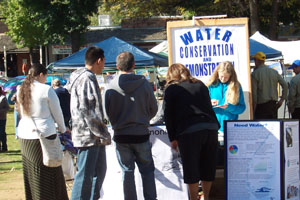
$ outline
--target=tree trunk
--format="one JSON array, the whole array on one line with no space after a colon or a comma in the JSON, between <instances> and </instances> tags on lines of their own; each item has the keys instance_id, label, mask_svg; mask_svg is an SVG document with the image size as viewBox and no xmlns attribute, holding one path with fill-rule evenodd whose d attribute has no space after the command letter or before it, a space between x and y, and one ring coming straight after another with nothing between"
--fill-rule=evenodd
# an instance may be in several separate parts
<instances>
[{"instance_id":1,"label":"tree trunk","mask_svg":"<svg viewBox=\"0 0 300 200\"><path fill-rule=\"evenodd\" d=\"M72 53L74 53L78 51L79 51L80 47L80 32L77 30L73 31L71 33L71 39Z\"/></svg>"},{"instance_id":2,"label":"tree trunk","mask_svg":"<svg viewBox=\"0 0 300 200\"><path fill-rule=\"evenodd\" d=\"M278 15L278 1L280 0L273 0L272 3L272 10L271 14L272 13L270 21L269 33L268 34L270 39L275 40L277 39L277 31Z\"/></svg>"},{"instance_id":3,"label":"tree trunk","mask_svg":"<svg viewBox=\"0 0 300 200\"><path fill-rule=\"evenodd\" d=\"M259 31L259 25L260 27L258 12L258 0L249 0L250 12L250 31L251 35L255 33L257 31Z\"/></svg>"},{"instance_id":4,"label":"tree trunk","mask_svg":"<svg viewBox=\"0 0 300 200\"><path fill-rule=\"evenodd\" d=\"M34 50L33 47L31 47L29 48L30 62L31 62L30 65L33 63L39 63L40 62L39 59L39 52L36 52L35 48Z\"/></svg>"}]
</instances>

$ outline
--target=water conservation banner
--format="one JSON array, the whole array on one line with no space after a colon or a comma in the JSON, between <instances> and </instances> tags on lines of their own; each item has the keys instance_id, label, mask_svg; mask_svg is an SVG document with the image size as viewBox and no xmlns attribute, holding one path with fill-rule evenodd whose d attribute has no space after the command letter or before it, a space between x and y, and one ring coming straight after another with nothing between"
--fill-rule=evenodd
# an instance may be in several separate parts
<instances>
[{"instance_id":1,"label":"water conservation banner","mask_svg":"<svg viewBox=\"0 0 300 200\"><path fill-rule=\"evenodd\" d=\"M226 193L226 199L232 199L255 200L260 199L264 200L295 199L299 199L299 122L294 120L272 120L267 121L225 121L225 138L226 158L225 171Z\"/></svg>"},{"instance_id":2,"label":"water conservation banner","mask_svg":"<svg viewBox=\"0 0 300 200\"><path fill-rule=\"evenodd\" d=\"M192 75L206 83L219 63L225 61L229 61L233 63L238 79L242 86L244 92L245 100L247 107L245 114L240 118L245 119L251 119L250 98L250 76L249 53L248 19L249 18L231 18L229 19L205 19L182 21L172 21L167 23L167 30L169 53L169 65L176 63L180 63L186 66L190 71Z\"/></svg>"}]
</instances>

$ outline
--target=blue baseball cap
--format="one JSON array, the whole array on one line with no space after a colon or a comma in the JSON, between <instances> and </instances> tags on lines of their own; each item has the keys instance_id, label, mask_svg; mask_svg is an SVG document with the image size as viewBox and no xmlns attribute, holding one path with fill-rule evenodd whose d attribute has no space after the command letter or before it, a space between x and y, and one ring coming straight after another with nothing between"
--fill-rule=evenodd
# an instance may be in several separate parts
<instances>
[{"instance_id":1,"label":"blue baseball cap","mask_svg":"<svg viewBox=\"0 0 300 200\"><path fill-rule=\"evenodd\" d=\"M294 69L292 68L296 67L300 66L300 60L295 60L291 66L287 68L290 69Z\"/></svg>"}]
</instances>

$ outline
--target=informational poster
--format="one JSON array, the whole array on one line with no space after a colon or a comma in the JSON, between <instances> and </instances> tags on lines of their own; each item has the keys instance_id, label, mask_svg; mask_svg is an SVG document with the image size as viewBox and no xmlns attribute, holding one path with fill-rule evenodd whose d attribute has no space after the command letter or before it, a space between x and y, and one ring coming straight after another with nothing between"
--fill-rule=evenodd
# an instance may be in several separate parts
<instances>
[{"instance_id":1,"label":"informational poster","mask_svg":"<svg viewBox=\"0 0 300 200\"><path fill-rule=\"evenodd\" d=\"M284 145L284 150L285 164L284 162L285 169L284 173L285 177L285 199L295 200L299 200L299 166L299 122L297 121L285 121L284 124L284 142L283 147Z\"/></svg>"},{"instance_id":2,"label":"informational poster","mask_svg":"<svg viewBox=\"0 0 300 200\"><path fill-rule=\"evenodd\" d=\"M226 183L226 199L231 200L256 200L260 199L265 200L281 200L281 168L280 139L281 121L227 121L225 124L225 133L226 163L225 167Z\"/></svg>"},{"instance_id":3,"label":"informational poster","mask_svg":"<svg viewBox=\"0 0 300 200\"><path fill-rule=\"evenodd\" d=\"M183 177L181 161L179 153L172 150L170 144L165 126L163 125L161 126L153 126L149 127L150 137L150 141L152 144L152 153L155 165L155 178L157 193L157 199L166 199L179 200L188 199L188 195L187 186L183 181ZM119 200L124 199L123 193L122 178L122 171L118 163L115 150L115 143L106 147L107 163L107 171L106 175L101 192L101 199L106 200L112 200L114 199ZM143 190L141 177L137 165L135 171L135 179L138 198L140 200L144 200L143 194ZM109 131L113 136L113 130L109 127Z\"/></svg>"},{"instance_id":4,"label":"informational poster","mask_svg":"<svg viewBox=\"0 0 300 200\"><path fill-rule=\"evenodd\" d=\"M146 69L137 69L139 70L135 70L135 74L140 75L146 76L144 77L148 80L150 80L150 76L148 70Z\"/></svg>"},{"instance_id":5,"label":"informational poster","mask_svg":"<svg viewBox=\"0 0 300 200\"><path fill-rule=\"evenodd\" d=\"M192 76L201 80L205 83L209 80L212 74L220 62L231 61L234 66L238 79L241 84L244 94L246 106L246 112L240 116L240 119L251 119L252 113L250 102L250 74L249 47L248 24L248 18L233 18L229 19L206 19L182 21L172 21L167 23L167 32L169 48L169 65L176 63L180 63L187 67L190 71Z\"/></svg>"}]
</instances>

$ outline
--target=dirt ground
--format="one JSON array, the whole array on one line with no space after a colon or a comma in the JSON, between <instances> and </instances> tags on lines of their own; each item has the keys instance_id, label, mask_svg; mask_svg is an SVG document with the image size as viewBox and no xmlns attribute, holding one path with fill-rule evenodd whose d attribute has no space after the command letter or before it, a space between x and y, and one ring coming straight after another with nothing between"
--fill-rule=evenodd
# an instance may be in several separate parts
<instances>
[{"instance_id":1,"label":"dirt ground","mask_svg":"<svg viewBox=\"0 0 300 200\"><path fill-rule=\"evenodd\" d=\"M0 174L0 199L3 200L25 200L24 188L23 177L22 171L10 171L12 172L4 173ZM70 197L71 190L72 186L72 182L71 181L67 181L67 188L69 196Z\"/></svg>"},{"instance_id":2,"label":"dirt ground","mask_svg":"<svg viewBox=\"0 0 300 200\"><path fill-rule=\"evenodd\" d=\"M0 199L3 200L25 200L24 188L23 177L22 171L13 171L9 172L0 174ZM221 178L218 176L222 176L222 171L218 172L217 170L217 174L216 179L213 184L211 192L211 199L214 200L218 200L225 199L224 186L224 181L223 177ZM67 183L66 183L69 196L70 197L72 186L72 181L67 181Z\"/></svg>"},{"instance_id":3,"label":"dirt ground","mask_svg":"<svg viewBox=\"0 0 300 200\"><path fill-rule=\"evenodd\" d=\"M23 175L21 171L10 171L12 172L4 173L0 174L1 178L0 179L0 199L5 200L21 200L25 199L24 190Z\"/></svg>"}]
</instances>

